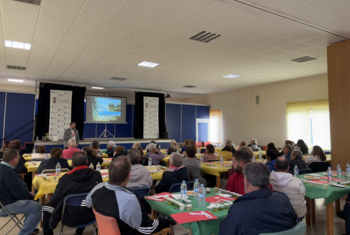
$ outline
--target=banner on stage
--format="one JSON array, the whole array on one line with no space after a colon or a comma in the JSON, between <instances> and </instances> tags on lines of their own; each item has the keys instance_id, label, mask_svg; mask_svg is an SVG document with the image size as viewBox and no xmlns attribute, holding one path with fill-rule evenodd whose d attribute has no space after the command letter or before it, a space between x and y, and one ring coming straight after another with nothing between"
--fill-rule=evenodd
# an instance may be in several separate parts
<instances>
[{"instance_id":1,"label":"banner on stage","mask_svg":"<svg viewBox=\"0 0 350 235\"><path fill-rule=\"evenodd\" d=\"M146 97L145 95L144 100L144 126L143 137L144 139L153 138L159 138L159 119L158 121L159 113L158 115L159 109L159 98L153 97Z\"/></svg>"},{"instance_id":2,"label":"banner on stage","mask_svg":"<svg viewBox=\"0 0 350 235\"><path fill-rule=\"evenodd\" d=\"M58 136L58 139L61 140L63 139L64 130L68 128L70 124L71 120L72 95L72 91L56 90L51 90L50 93L50 124L49 129L50 139L51 141L53 136Z\"/></svg>"}]
</instances>

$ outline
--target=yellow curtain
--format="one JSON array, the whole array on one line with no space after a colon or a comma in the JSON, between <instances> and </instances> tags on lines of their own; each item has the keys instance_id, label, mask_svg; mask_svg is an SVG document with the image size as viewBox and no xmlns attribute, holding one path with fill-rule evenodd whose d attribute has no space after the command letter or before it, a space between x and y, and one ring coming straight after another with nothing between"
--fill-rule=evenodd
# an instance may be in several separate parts
<instances>
[{"instance_id":1,"label":"yellow curtain","mask_svg":"<svg viewBox=\"0 0 350 235\"><path fill-rule=\"evenodd\" d=\"M212 109L214 110L210 110L210 142L213 143L220 144L221 142L221 109Z\"/></svg>"},{"instance_id":2,"label":"yellow curtain","mask_svg":"<svg viewBox=\"0 0 350 235\"><path fill-rule=\"evenodd\" d=\"M329 105L329 103L328 99L323 99L321 100L317 100L311 101L311 107L312 129L313 145L319 145L321 148L326 149L331 149L330 130Z\"/></svg>"}]
</instances>

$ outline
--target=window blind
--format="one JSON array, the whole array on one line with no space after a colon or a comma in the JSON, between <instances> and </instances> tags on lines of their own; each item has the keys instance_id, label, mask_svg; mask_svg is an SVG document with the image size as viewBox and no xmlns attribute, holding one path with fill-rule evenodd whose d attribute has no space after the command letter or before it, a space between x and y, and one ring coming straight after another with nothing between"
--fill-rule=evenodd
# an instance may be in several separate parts
<instances>
[{"instance_id":1,"label":"window blind","mask_svg":"<svg viewBox=\"0 0 350 235\"><path fill-rule=\"evenodd\" d=\"M312 131L312 139L313 145L318 145L322 147L320 148L327 149L331 149L330 130L329 105L328 99L322 99L324 100L319 100L311 101L311 109Z\"/></svg>"},{"instance_id":2,"label":"window blind","mask_svg":"<svg viewBox=\"0 0 350 235\"><path fill-rule=\"evenodd\" d=\"M214 110L210 110L210 142L213 143L220 144L221 142L221 109L212 109Z\"/></svg>"}]
</instances>

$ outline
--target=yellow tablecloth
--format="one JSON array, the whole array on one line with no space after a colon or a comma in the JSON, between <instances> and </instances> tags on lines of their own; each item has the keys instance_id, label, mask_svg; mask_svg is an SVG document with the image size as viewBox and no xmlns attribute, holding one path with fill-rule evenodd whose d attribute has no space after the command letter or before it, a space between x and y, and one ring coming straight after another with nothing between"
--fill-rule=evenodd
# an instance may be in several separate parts
<instances>
[{"instance_id":1,"label":"yellow tablecloth","mask_svg":"<svg viewBox=\"0 0 350 235\"><path fill-rule=\"evenodd\" d=\"M151 176L153 179L154 180L161 180L163 173L163 171L158 171L160 172L151 172ZM153 170L160 169L159 167L161 166L152 166L151 169L147 166L145 166L148 170Z\"/></svg>"},{"instance_id":2,"label":"yellow tablecloth","mask_svg":"<svg viewBox=\"0 0 350 235\"><path fill-rule=\"evenodd\" d=\"M259 157L259 151L254 151L255 156L258 157ZM262 155L262 156L266 156L266 151L261 151Z\"/></svg>"},{"instance_id":3,"label":"yellow tablecloth","mask_svg":"<svg viewBox=\"0 0 350 235\"><path fill-rule=\"evenodd\" d=\"M222 166L221 167L220 162L212 162L213 166L209 166L205 164L201 164L201 166L203 173L204 173L216 176L220 176L220 173L223 172L228 172L232 167L232 161L224 161L224 164L226 165Z\"/></svg>"},{"instance_id":4,"label":"yellow tablecloth","mask_svg":"<svg viewBox=\"0 0 350 235\"><path fill-rule=\"evenodd\" d=\"M24 153L23 158L27 161L31 160L31 154L25 154ZM104 158L108 158L108 155L104 153L103 154L102 158L103 157ZM51 157L50 154L49 156Z\"/></svg>"}]
</instances>

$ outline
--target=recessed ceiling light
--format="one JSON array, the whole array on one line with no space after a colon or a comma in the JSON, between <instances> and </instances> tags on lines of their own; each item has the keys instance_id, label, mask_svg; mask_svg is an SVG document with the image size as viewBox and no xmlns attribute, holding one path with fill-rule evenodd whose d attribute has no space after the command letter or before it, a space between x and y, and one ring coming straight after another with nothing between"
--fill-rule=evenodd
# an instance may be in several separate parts
<instances>
[{"instance_id":1,"label":"recessed ceiling light","mask_svg":"<svg viewBox=\"0 0 350 235\"><path fill-rule=\"evenodd\" d=\"M24 80L18 79L8 79L9 82L13 82L22 83L24 82Z\"/></svg>"},{"instance_id":2,"label":"recessed ceiling light","mask_svg":"<svg viewBox=\"0 0 350 235\"><path fill-rule=\"evenodd\" d=\"M31 44L29 43L18 42L16 41L5 40L5 47L17 48L18 49L30 50L31 46Z\"/></svg>"},{"instance_id":3,"label":"recessed ceiling light","mask_svg":"<svg viewBox=\"0 0 350 235\"><path fill-rule=\"evenodd\" d=\"M242 75L241 75L230 74L222 77L226 78L237 78L242 76Z\"/></svg>"},{"instance_id":4,"label":"recessed ceiling light","mask_svg":"<svg viewBox=\"0 0 350 235\"><path fill-rule=\"evenodd\" d=\"M159 65L159 63L156 63L144 61L144 62L139 63L138 66L149 67L149 68L153 68Z\"/></svg>"},{"instance_id":5,"label":"recessed ceiling light","mask_svg":"<svg viewBox=\"0 0 350 235\"><path fill-rule=\"evenodd\" d=\"M92 87L92 89L105 89L102 87Z\"/></svg>"}]
</instances>

